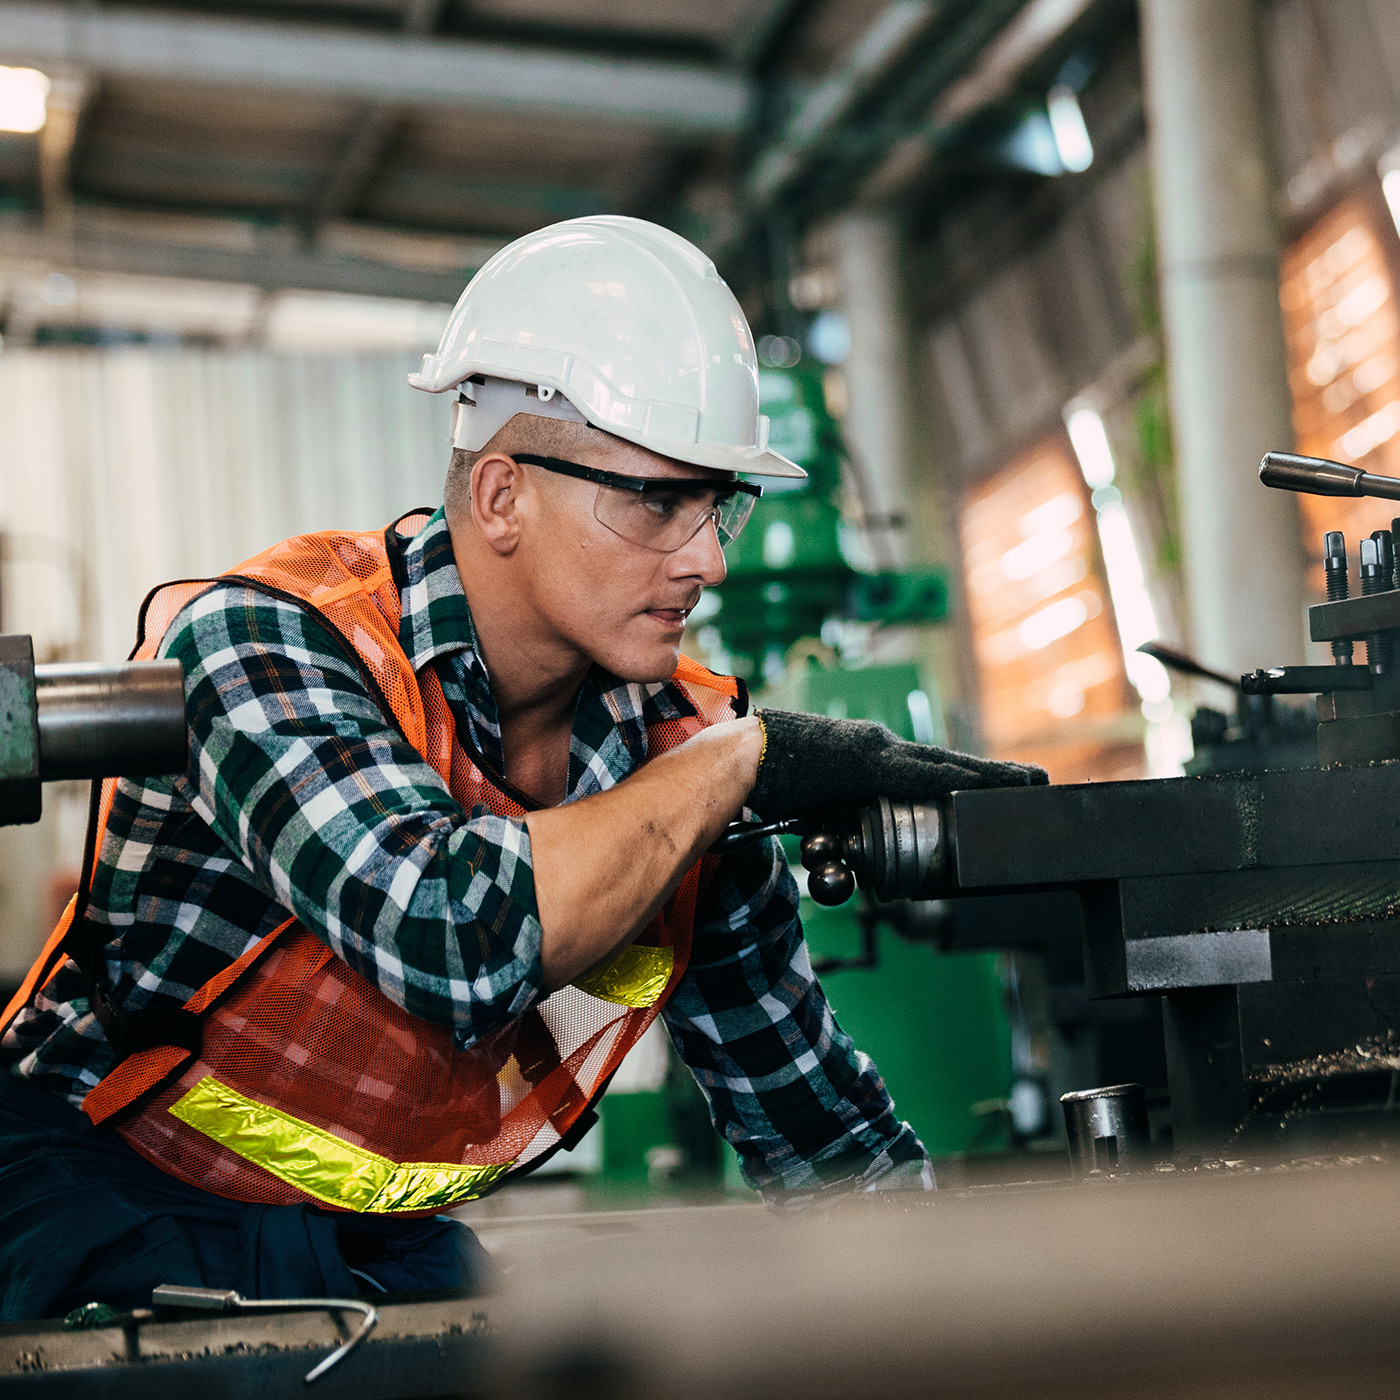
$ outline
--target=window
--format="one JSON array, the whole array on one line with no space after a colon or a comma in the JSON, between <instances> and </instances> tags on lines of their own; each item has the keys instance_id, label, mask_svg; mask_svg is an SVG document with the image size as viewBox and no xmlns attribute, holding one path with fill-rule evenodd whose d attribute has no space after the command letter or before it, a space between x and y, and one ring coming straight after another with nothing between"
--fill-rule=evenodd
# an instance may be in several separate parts
<instances>
[{"instance_id":1,"label":"window","mask_svg":"<svg viewBox=\"0 0 1400 1400\"><path fill-rule=\"evenodd\" d=\"M1400 321L1388 251L1395 233L1379 202L1359 193L1343 201L1288 248L1282 263L1281 295L1297 447L1302 454L1328 458L1387 475L1400 474ZM1344 529L1354 570L1358 539L1390 524L1394 509L1385 502L1300 496L1305 542L1313 564L1309 577L1317 593L1323 593L1321 542L1325 530Z\"/></svg>"},{"instance_id":2,"label":"window","mask_svg":"<svg viewBox=\"0 0 1400 1400\"><path fill-rule=\"evenodd\" d=\"M1056 435L969 491L962 514L962 535L967 597L980 682L983 732L990 752L997 756L1044 763L1057 781L1139 776L1143 770L1142 721L1127 686L1122 656L1098 557L1093 512L1085 484L1066 440Z\"/></svg>"}]
</instances>

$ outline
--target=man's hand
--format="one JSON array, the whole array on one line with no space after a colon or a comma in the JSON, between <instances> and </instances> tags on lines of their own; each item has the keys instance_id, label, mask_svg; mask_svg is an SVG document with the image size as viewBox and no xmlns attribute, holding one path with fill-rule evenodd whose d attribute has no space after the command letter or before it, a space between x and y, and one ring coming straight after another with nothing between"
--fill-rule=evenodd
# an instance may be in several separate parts
<instances>
[{"instance_id":1,"label":"man's hand","mask_svg":"<svg viewBox=\"0 0 1400 1400\"><path fill-rule=\"evenodd\" d=\"M788 711L763 709L756 712L764 731L765 741L756 780L746 804L765 819L776 819L823 806L856 804L879 795L904 800L929 800L960 789L1047 784L1049 775L1039 767L987 759L900 740L884 725L862 720L836 719Z\"/></svg>"}]
</instances>

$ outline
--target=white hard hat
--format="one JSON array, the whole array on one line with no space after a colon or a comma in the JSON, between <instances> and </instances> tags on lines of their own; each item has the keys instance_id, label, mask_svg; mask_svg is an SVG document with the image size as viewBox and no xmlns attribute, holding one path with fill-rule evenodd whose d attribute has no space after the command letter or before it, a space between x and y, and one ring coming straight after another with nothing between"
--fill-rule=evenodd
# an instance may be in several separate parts
<instances>
[{"instance_id":1,"label":"white hard hat","mask_svg":"<svg viewBox=\"0 0 1400 1400\"><path fill-rule=\"evenodd\" d=\"M521 238L492 257L468 284L453 312L437 350L409 380L414 387L435 393L460 388L465 396L454 421L453 444L478 449L516 412L579 420L679 462L750 475L801 478L804 470L767 447L768 419L759 412L757 364L753 339L743 311L709 259L691 243L663 227L628 216L598 216L557 223Z\"/></svg>"}]
</instances>

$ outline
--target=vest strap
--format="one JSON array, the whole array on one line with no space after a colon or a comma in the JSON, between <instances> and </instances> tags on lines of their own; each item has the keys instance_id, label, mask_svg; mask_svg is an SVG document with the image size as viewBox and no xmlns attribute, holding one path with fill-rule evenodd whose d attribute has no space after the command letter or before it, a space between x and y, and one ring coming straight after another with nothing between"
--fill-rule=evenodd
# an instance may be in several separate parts
<instances>
[{"instance_id":1,"label":"vest strap","mask_svg":"<svg viewBox=\"0 0 1400 1400\"><path fill-rule=\"evenodd\" d=\"M206 1075L169 1109L169 1113L238 1156L327 1205L363 1213L392 1214L443 1209L478 1196L514 1164L470 1165L434 1162L399 1163L351 1143L290 1114L255 1101Z\"/></svg>"}]
</instances>

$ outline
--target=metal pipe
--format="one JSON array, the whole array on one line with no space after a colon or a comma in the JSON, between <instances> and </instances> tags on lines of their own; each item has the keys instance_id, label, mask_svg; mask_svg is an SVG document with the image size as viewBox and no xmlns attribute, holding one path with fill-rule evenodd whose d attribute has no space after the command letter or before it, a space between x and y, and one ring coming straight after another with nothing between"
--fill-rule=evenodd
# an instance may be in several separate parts
<instances>
[{"instance_id":1,"label":"metal pipe","mask_svg":"<svg viewBox=\"0 0 1400 1400\"><path fill-rule=\"evenodd\" d=\"M177 661L151 661L109 665L89 663L35 666L40 772L42 780L81 779L114 775L141 776L183 772L187 750L183 669Z\"/></svg>"}]
</instances>

